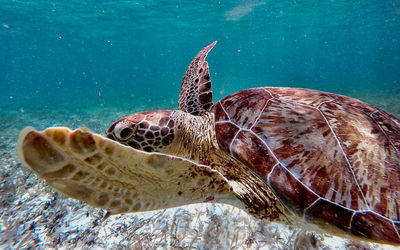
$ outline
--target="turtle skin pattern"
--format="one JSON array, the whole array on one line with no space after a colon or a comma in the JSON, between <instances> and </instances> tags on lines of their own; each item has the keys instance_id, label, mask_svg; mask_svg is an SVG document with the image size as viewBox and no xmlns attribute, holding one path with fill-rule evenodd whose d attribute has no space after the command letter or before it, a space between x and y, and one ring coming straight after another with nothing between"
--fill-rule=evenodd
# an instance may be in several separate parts
<instances>
[{"instance_id":1,"label":"turtle skin pattern","mask_svg":"<svg viewBox=\"0 0 400 250\"><path fill-rule=\"evenodd\" d=\"M212 98L213 98L211 86L211 82L208 62L205 60L208 54L215 45L216 45L217 41L215 41L201 50L192 61L189 66L183 78L179 97L179 109L193 115L201 115L211 107L213 103Z\"/></svg>"},{"instance_id":2,"label":"turtle skin pattern","mask_svg":"<svg viewBox=\"0 0 400 250\"><path fill-rule=\"evenodd\" d=\"M323 227L333 226L357 236L380 242L400 244L400 121L392 115L353 98L311 90L288 88L255 88L234 93L215 103L211 109L215 114L215 126L218 145L225 151L251 168L271 187L279 199L296 214L307 221L318 224Z\"/></svg>"}]
</instances>

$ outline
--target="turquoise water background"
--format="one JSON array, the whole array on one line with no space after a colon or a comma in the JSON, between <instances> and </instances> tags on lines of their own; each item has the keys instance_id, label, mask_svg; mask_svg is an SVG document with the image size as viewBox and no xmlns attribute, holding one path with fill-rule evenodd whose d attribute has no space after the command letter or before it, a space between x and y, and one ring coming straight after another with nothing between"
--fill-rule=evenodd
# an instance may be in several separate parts
<instances>
[{"instance_id":1,"label":"turquoise water background","mask_svg":"<svg viewBox=\"0 0 400 250\"><path fill-rule=\"evenodd\" d=\"M0 112L26 112L67 110L73 113L80 109L105 108L119 108L137 111L143 109L176 109L181 79L189 63L201 48L216 40L218 44L208 56L215 100L239 90L260 86L286 86L316 89L358 97L373 104L385 106L383 102L373 100L377 96L382 100L400 97L400 0L355 1L347 0L316 1L312 0L296 1L84 1L77 0L67 1L0 1ZM396 111L391 105L389 109Z\"/></svg>"}]
</instances>

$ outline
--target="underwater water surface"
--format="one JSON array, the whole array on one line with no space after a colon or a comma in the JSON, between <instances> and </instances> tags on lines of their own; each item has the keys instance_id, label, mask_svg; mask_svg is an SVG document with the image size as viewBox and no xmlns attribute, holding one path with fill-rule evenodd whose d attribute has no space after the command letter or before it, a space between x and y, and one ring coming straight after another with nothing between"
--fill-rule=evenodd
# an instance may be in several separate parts
<instances>
[{"instance_id":1,"label":"underwater water surface","mask_svg":"<svg viewBox=\"0 0 400 250\"><path fill-rule=\"evenodd\" d=\"M55 246L83 228L65 229L65 225L72 221L68 216L76 211L72 207L62 216L50 213L58 229L43 229L47 223L30 214L31 205L43 210L43 204L58 200L53 211L61 211L66 203L73 207L76 202L57 194L47 195L51 190L21 165L14 152L19 130L28 125L41 129L51 126L88 127L101 135L120 116L138 111L158 109L177 109L181 81L189 63L200 49L216 40L217 44L208 57L215 102L227 95L243 89L262 86L275 86L309 88L352 96L400 116L400 0L336 0L316 1L310 0L270 1L264 0L236 1L122 1L0 0L0 114L3 121L0 125L1 177L2 198L0 228L1 246L33 246L47 242L48 246ZM242 239L251 248L262 246L263 238L247 232L235 234L222 234L227 238ZM192 236L186 241L149 245L162 247L189 246L207 247L205 243L197 245ZM97 210L85 207L89 224L103 214ZM249 230L246 225L253 224L255 233L260 225L240 215L244 218L237 230ZM238 245L241 240L221 240L216 243L223 247ZM59 238L50 240L42 235L51 234L51 230L59 232ZM276 246L294 246L296 239L288 237L279 238L291 243ZM33 222L43 227L40 231L30 229ZM217 206L218 214L229 214L230 208L223 211ZM207 209L202 215L214 214ZM137 246L123 243L125 247ZM131 223L143 223L140 219ZM196 231L203 232L207 226Z\"/></svg>"}]
</instances>

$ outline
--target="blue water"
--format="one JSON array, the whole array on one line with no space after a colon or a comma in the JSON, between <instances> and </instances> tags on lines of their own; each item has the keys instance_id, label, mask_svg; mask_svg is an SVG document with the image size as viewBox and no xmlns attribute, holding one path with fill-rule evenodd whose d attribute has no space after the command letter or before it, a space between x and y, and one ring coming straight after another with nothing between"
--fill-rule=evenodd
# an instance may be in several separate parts
<instances>
[{"instance_id":1,"label":"blue water","mask_svg":"<svg viewBox=\"0 0 400 250\"><path fill-rule=\"evenodd\" d=\"M0 111L33 112L40 110L67 110L71 112L83 108L131 107L137 109L176 108L181 80L189 63L199 50L217 39L218 43L208 57L213 85L215 100L239 90L259 86L286 86L310 88L349 95L362 98L364 93L382 93L389 98L400 95L400 0L367 0L359 1L345 0L317 1L313 0L295 1L103 1L58 0L44 1L0 0ZM375 104L372 97L366 100Z\"/></svg>"}]
</instances>

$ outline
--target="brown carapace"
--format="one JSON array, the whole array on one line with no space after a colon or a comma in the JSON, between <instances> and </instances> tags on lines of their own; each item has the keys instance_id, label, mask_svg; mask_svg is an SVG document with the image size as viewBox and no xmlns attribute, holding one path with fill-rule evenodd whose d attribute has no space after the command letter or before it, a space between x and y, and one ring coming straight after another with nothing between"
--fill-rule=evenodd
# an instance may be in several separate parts
<instances>
[{"instance_id":1,"label":"brown carapace","mask_svg":"<svg viewBox=\"0 0 400 250\"><path fill-rule=\"evenodd\" d=\"M244 163L256 172L272 189L279 199L298 216L310 222L333 225L349 233L377 241L400 243L399 233L400 193L400 155L399 151L400 133L400 121L387 113L362 102L348 97L311 90L287 88L257 88L239 92L229 96L216 103L211 109L215 114L215 127L217 140L222 150Z\"/></svg>"},{"instance_id":2,"label":"brown carapace","mask_svg":"<svg viewBox=\"0 0 400 250\"><path fill-rule=\"evenodd\" d=\"M142 112L122 117L108 129L107 138L81 129L74 131L64 128L50 128L42 132L27 127L21 134L18 148L23 162L52 187L70 196L114 213L121 213L151 210L201 202L219 202L238 206L258 218L293 223L300 226L315 225L329 233L375 242L400 245L400 120L386 112L353 98L313 90L290 88L254 88L232 94L213 104L209 68L205 58L216 42L200 51L189 66L183 80L179 100L179 110L171 111L162 110Z\"/></svg>"}]
</instances>

